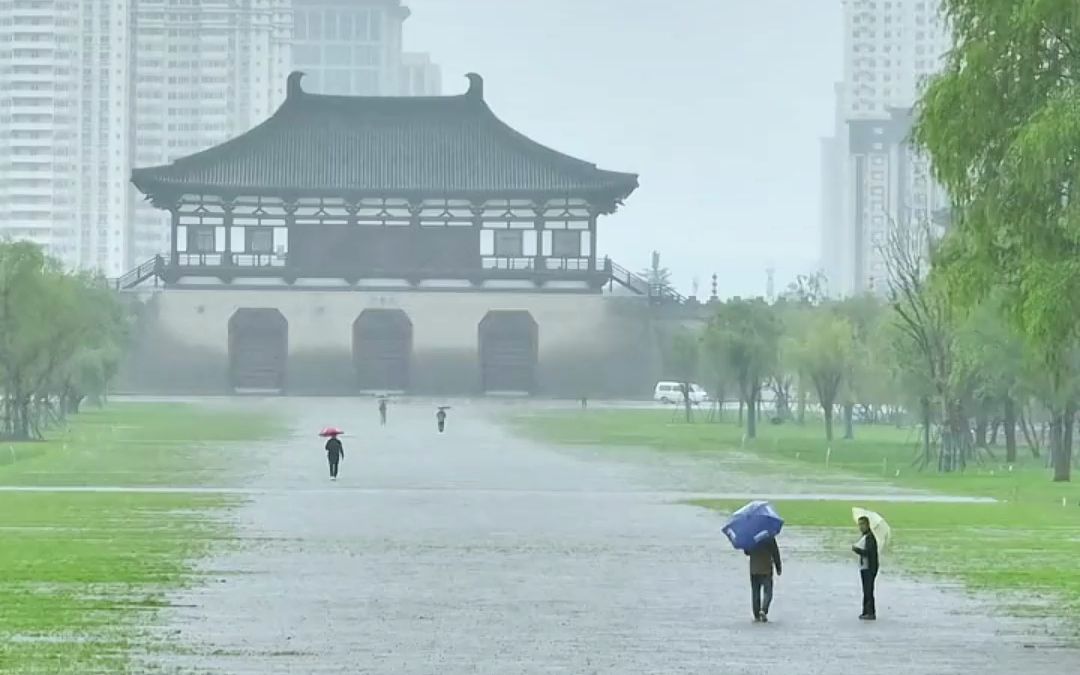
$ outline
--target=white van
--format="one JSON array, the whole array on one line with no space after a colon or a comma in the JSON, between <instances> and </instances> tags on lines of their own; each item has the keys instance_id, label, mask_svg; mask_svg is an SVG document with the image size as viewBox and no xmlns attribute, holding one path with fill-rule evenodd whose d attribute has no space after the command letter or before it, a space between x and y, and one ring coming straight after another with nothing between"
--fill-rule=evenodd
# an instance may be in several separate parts
<instances>
[{"instance_id":1,"label":"white van","mask_svg":"<svg viewBox=\"0 0 1080 675\"><path fill-rule=\"evenodd\" d=\"M654 392L654 401L667 404L672 403L683 403L683 397L682 384L674 381L662 381L657 383ZM691 383L690 386L689 396L691 403L696 404L707 402L709 399L708 395L704 388L697 384Z\"/></svg>"}]
</instances>

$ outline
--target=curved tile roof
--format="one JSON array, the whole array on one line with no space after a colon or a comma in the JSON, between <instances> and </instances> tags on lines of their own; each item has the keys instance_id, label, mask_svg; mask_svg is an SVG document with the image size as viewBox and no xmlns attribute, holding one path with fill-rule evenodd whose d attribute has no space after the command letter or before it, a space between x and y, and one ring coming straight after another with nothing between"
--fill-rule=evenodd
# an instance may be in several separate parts
<instances>
[{"instance_id":1,"label":"curved tile roof","mask_svg":"<svg viewBox=\"0 0 1080 675\"><path fill-rule=\"evenodd\" d=\"M289 76L288 98L268 120L237 138L163 166L135 169L131 180L147 195L162 190L198 190L214 192L285 192L329 194L358 193L387 195L418 194L445 196L502 196L550 194L561 195L592 194L619 202L637 188L637 174L606 171L532 141L498 119L483 100L483 79L471 73L469 91L462 95L439 97L351 97L308 94L300 88L301 72Z\"/></svg>"}]
</instances>

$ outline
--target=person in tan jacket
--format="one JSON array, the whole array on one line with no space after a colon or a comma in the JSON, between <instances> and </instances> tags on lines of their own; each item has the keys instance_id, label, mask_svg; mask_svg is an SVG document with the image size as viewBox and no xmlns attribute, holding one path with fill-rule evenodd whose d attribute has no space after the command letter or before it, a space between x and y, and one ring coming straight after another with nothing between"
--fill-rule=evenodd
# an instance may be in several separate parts
<instances>
[{"instance_id":1,"label":"person in tan jacket","mask_svg":"<svg viewBox=\"0 0 1080 675\"><path fill-rule=\"evenodd\" d=\"M782 575L782 563L778 544L775 537L770 537L745 553L749 557L752 594L752 608L755 622L767 622L769 611L773 596L773 577L774 569L777 576Z\"/></svg>"}]
</instances>

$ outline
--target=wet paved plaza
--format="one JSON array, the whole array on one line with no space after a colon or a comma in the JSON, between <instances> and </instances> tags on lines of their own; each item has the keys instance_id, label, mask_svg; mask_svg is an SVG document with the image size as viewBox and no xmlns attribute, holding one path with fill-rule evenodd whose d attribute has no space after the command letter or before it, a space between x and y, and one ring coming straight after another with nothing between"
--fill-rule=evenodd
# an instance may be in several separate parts
<instances>
[{"instance_id":1,"label":"wet paved plaza","mask_svg":"<svg viewBox=\"0 0 1080 675\"><path fill-rule=\"evenodd\" d=\"M916 674L1037 672L1044 675L1080 673L1080 654L1061 648L1039 623L1002 618L982 598L902 578L883 561L877 624L859 623L859 584L855 567L829 561L814 538L792 531L782 536L786 573L778 581L771 624L751 622L746 559L722 540L718 515L679 502L680 483L690 492L777 492L775 482L759 485L746 475L646 453L560 450L515 438L494 421L499 407L464 403L452 409L446 434L435 433L434 404L393 405L388 427L378 427L374 404L363 400L278 400L269 402L289 418L295 438L250 448L263 467L246 485L245 503L233 514L241 540L204 562L205 582L176 594L152 631L168 645L146 657L146 666L162 673L523 673ZM346 457L339 482L330 484L319 441L312 433L330 422L356 432L345 437ZM800 492L858 491L858 486L796 485Z\"/></svg>"}]
</instances>

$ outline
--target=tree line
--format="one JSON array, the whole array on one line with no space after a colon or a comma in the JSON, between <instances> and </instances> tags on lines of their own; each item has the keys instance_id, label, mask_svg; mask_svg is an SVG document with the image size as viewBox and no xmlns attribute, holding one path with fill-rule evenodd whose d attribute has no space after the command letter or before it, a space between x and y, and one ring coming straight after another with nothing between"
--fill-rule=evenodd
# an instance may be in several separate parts
<instances>
[{"instance_id":1,"label":"tree line","mask_svg":"<svg viewBox=\"0 0 1080 675\"><path fill-rule=\"evenodd\" d=\"M924 223L894 223L885 246L889 278L887 302L862 297L840 302L824 300L805 283L772 307L759 300L734 300L720 307L702 336L680 336L672 350L679 368L685 373L699 351L717 381L735 386L747 412L747 435L754 436L760 388L773 386L778 415L783 415L786 382L795 377L800 400L811 390L824 411L825 435L831 437L833 411L842 410L848 436L854 410L899 411L923 425L921 465L957 471L986 451L987 435L1003 431L1007 461L1016 458L1018 432L1034 455L1047 450L1055 481L1070 481L1075 424L1080 402L1080 12L1075 1L1003 2L996 0L941 0L942 10L953 39L941 72L926 83L915 110L914 147L930 160L934 177L950 196L949 229L940 237Z\"/></svg>"},{"instance_id":2,"label":"tree line","mask_svg":"<svg viewBox=\"0 0 1080 675\"><path fill-rule=\"evenodd\" d=\"M993 458L1015 463L1021 449L1054 467L1055 480L1069 480L1076 407L1063 417L1055 415L1056 382L1023 335L1002 315L1002 294L996 293L968 309L950 301L943 277L921 268L938 255L937 246L896 233L886 254L892 277L885 296L869 294L840 300L827 297L822 275L802 276L774 301L737 298L714 304L708 323L698 330L685 330L671 337L666 368L680 383L701 382L721 404L712 414L723 415L722 401L739 401L739 418L748 439L756 438L763 415L769 423L821 424L823 440L854 439L859 424L915 425L921 430L916 466L945 472L962 471L971 463ZM688 422L694 408L684 400Z\"/></svg>"},{"instance_id":3,"label":"tree line","mask_svg":"<svg viewBox=\"0 0 1080 675\"><path fill-rule=\"evenodd\" d=\"M128 330L127 314L115 294L101 279L87 274L66 272L59 263L45 255L40 246L27 242L0 242L0 438L15 440L36 440L51 425L61 422L67 414L77 412L85 399L99 400L105 395L110 380L117 374Z\"/></svg>"},{"instance_id":4,"label":"tree line","mask_svg":"<svg viewBox=\"0 0 1080 675\"><path fill-rule=\"evenodd\" d=\"M929 82L917 107L914 141L930 158L935 177L950 195L953 225L941 245L932 276L943 297L938 302L954 313L984 312L1004 322L1003 332L1018 337L1024 364L1038 373L1033 389L1050 416L1049 444L1057 481L1070 479L1074 423L1080 397L1077 384L1080 373L1080 118L1080 12L1075 2L1002 3L991 0L943 0L942 8L952 32L953 47L946 55L943 71Z\"/></svg>"}]
</instances>

